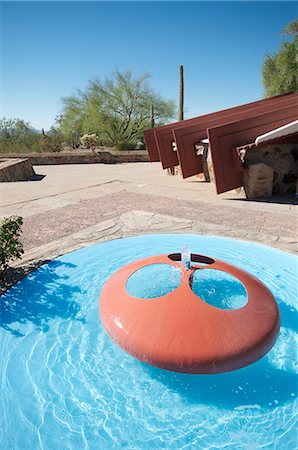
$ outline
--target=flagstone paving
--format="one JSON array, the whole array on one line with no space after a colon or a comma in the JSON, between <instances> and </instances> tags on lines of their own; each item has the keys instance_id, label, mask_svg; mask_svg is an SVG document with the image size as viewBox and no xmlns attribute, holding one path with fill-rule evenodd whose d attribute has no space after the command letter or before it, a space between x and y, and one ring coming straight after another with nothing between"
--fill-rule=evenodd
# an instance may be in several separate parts
<instances>
[{"instance_id":1,"label":"flagstone paving","mask_svg":"<svg viewBox=\"0 0 298 450\"><path fill-rule=\"evenodd\" d=\"M1 184L1 218L14 214L24 216L23 234L22 238L25 252L23 259L14 264L17 267L31 266L62 254L93 243L129 236L150 233L192 233L224 236L256 242L275 247L293 253L297 253L297 211L294 198L271 199L271 201L247 201L242 191L233 191L217 196L213 185L202 181L194 177L183 181L179 176L169 176L162 172L159 163L134 163L118 165L105 165L101 164L87 165L39 166L35 167L36 173L46 175L42 180Z\"/></svg>"}]
</instances>

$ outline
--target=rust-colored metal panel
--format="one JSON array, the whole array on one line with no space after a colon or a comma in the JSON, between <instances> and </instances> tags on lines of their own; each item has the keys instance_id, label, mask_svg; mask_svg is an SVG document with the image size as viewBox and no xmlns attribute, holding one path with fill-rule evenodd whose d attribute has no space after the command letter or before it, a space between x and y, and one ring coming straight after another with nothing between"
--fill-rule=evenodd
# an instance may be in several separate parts
<instances>
[{"instance_id":1,"label":"rust-colored metal panel","mask_svg":"<svg viewBox=\"0 0 298 450\"><path fill-rule=\"evenodd\" d=\"M239 157L236 153L236 148L250 142L252 142L260 135L282 126L296 119L297 117L297 104L289 107L281 109L272 112L256 115L248 119L241 120L207 130L212 157L215 180L217 193L219 194L242 186L242 179L241 162Z\"/></svg>"},{"instance_id":2,"label":"rust-colored metal panel","mask_svg":"<svg viewBox=\"0 0 298 450\"><path fill-rule=\"evenodd\" d=\"M158 151L154 133L154 129L149 129L144 132L144 137L149 156L150 163L151 162L156 162L160 161L160 159Z\"/></svg>"},{"instance_id":3,"label":"rust-colored metal panel","mask_svg":"<svg viewBox=\"0 0 298 450\"><path fill-rule=\"evenodd\" d=\"M178 159L181 167L183 179L203 172L202 163L202 157L196 154L195 144L207 137L207 128L211 128L223 125L232 122L255 116L255 115L273 111L286 107L294 105L298 105L298 94L294 94L290 96L268 99L252 104L244 105L224 111L207 118L207 119L198 121L195 125L174 129L173 132L176 144Z\"/></svg>"},{"instance_id":4,"label":"rust-colored metal panel","mask_svg":"<svg viewBox=\"0 0 298 450\"><path fill-rule=\"evenodd\" d=\"M154 132L160 159L163 169L172 168L178 165L179 163L177 155L177 152L173 150L173 145L174 139L172 129L168 130L169 129L164 129L160 130L155 130Z\"/></svg>"},{"instance_id":5,"label":"rust-colored metal panel","mask_svg":"<svg viewBox=\"0 0 298 450\"><path fill-rule=\"evenodd\" d=\"M173 151L173 145L174 139L173 130L183 128L189 126L194 126L194 128L201 123L218 118L224 117L230 114L248 110L259 106L270 105L280 102L285 106L288 106L288 101L292 104L298 101L298 94L286 94L242 105L212 113L197 117L174 123L160 127L155 128L154 132L159 155L162 165L164 169L173 167L179 164L177 152ZM198 140L207 137L206 129L208 128L208 124L205 128L205 133L203 137ZM232 119L236 121L236 118Z\"/></svg>"}]
</instances>

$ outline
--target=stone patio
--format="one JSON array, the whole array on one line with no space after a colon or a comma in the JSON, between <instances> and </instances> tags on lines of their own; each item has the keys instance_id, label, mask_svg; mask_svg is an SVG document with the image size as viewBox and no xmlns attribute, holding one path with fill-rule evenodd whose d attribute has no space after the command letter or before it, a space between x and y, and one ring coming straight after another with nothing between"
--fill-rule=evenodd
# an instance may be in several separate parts
<instances>
[{"instance_id":1,"label":"stone patio","mask_svg":"<svg viewBox=\"0 0 298 450\"><path fill-rule=\"evenodd\" d=\"M294 197L273 198L269 201L247 201L243 191L233 191L217 196L213 185L195 178L184 180L177 176L169 176L161 171L159 163L131 163L110 166L102 164L55 166L34 166L35 171L39 176L36 181L1 183L1 218L14 214L24 217L23 233L24 255L23 260L13 263L15 267L34 267L44 261L76 249L98 242L134 235L150 233L189 233L219 235L261 243L294 253L297 253L297 213Z\"/></svg>"}]
</instances>

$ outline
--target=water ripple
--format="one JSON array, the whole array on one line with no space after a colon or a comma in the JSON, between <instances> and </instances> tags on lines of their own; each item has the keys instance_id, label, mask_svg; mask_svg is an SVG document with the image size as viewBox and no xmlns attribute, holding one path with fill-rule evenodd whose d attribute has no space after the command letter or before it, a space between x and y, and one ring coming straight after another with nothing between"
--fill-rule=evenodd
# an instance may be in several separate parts
<instances>
[{"instance_id":1,"label":"water ripple","mask_svg":"<svg viewBox=\"0 0 298 450\"><path fill-rule=\"evenodd\" d=\"M297 377L297 283L297 260L294 256L259 245L228 239L190 235L155 235L119 240L93 246L66 255L44 266L10 289L1 299L1 406L2 450L21 449L129 449L133 450L176 449L226 449L279 448L292 450L297 447L297 406L296 399ZM98 299L102 286L112 273L132 260L150 255L180 251L186 244L195 253L208 254L234 264L260 278L273 293L279 303L282 319L282 328L276 344L269 354L253 365L231 373L212 376L177 374L160 370L140 362L126 354L110 341L100 323L98 315Z\"/></svg>"}]
</instances>

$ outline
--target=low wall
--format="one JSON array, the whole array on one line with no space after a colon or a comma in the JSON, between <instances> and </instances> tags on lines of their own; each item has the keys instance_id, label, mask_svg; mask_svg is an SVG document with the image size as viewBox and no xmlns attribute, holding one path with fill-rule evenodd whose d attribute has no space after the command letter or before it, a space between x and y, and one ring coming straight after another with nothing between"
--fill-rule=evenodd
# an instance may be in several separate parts
<instances>
[{"instance_id":1,"label":"low wall","mask_svg":"<svg viewBox=\"0 0 298 450\"><path fill-rule=\"evenodd\" d=\"M119 152L113 151L99 151L95 153L90 151L75 150L70 152L62 152L54 153L50 152L46 153L10 154L0 154L0 159L17 158L28 158L31 165L48 165L71 164L92 164L96 163L113 164L121 163L142 162L148 162L149 160L147 151L123 151Z\"/></svg>"},{"instance_id":2,"label":"low wall","mask_svg":"<svg viewBox=\"0 0 298 450\"><path fill-rule=\"evenodd\" d=\"M0 160L0 182L28 181L35 173L29 160L25 159L16 158L8 159L1 157Z\"/></svg>"}]
</instances>

